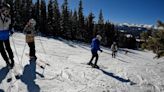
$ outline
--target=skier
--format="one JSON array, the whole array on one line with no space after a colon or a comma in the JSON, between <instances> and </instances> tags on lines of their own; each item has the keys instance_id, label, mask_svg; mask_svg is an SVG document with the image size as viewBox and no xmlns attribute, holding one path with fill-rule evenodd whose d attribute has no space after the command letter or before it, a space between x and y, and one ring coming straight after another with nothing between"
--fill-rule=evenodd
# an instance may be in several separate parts
<instances>
[{"instance_id":1,"label":"skier","mask_svg":"<svg viewBox=\"0 0 164 92\"><path fill-rule=\"evenodd\" d=\"M112 42L114 43L111 45L112 54L112 58L115 58L116 57L117 49L118 49L117 46L116 42Z\"/></svg>"},{"instance_id":2,"label":"skier","mask_svg":"<svg viewBox=\"0 0 164 92\"><path fill-rule=\"evenodd\" d=\"M100 42L102 38L100 35L97 35L96 37L92 39L91 48L91 50L92 56L90 60L90 61L86 64L91 65L95 68L99 68L98 64L97 66L98 56L99 58L97 51L99 50L101 53L102 51L100 48ZM96 58L95 61L95 62L93 65L92 61L95 57Z\"/></svg>"},{"instance_id":3,"label":"skier","mask_svg":"<svg viewBox=\"0 0 164 92\"><path fill-rule=\"evenodd\" d=\"M1 6L0 13L0 52L3 58L6 62L8 68L13 68L14 66L14 56L10 45L9 36L13 34L12 30L10 29L12 29L11 24L11 20L9 12L10 14L10 5L8 4L4 4ZM7 54L8 52L8 56Z\"/></svg>"},{"instance_id":4,"label":"skier","mask_svg":"<svg viewBox=\"0 0 164 92\"><path fill-rule=\"evenodd\" d=\"M27 23L24 29L24 33L26 34L26 42L28 45L30 49L29 53L30 59L31 60L36 60L37 58L35 54L36 53L35 48L34 36L36 35L34 35L36 22L34 19L30 19Z\"/></svg>"}]
</instances>

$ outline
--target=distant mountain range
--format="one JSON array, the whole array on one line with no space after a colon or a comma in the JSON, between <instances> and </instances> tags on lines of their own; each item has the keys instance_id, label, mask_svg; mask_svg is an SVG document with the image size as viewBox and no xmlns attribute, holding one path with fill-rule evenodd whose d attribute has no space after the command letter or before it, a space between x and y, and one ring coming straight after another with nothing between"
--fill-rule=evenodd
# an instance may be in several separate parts
<instances>
[{"instance_id":1,"label":"distant mountain range","mask_svg":"<svg viewBox=\"0 0 164 92\"><path fill-rule=\"evenodd\" d=\"M115 30L117 30L123 33L130 34L131 34L137 38L139 37L142 32L145 32L149 30L150 29L156 29L157 27L153 25L141 24L133 24L125 23L122 23L118 24L114 24L115 26Z\"/></svg>"}]
</instances>

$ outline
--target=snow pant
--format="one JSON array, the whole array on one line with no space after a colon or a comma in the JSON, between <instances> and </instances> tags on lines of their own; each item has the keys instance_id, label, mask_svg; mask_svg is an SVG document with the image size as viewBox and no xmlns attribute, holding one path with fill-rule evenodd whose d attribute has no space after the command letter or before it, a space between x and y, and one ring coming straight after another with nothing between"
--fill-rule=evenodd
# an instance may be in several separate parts
<instances>
[{"instance_id":1,"label":"snow pant","mask_svg":"<svg viewBox=\"0 0 164 92\"><path fill-rule=\"evenodd\" d=\"M0 52L3 58L6 62L6 64L11 66L12 68L14 65L14 58L13 53L11 48L9 39L4 41L0 40ZM9 60L10 57L11 63L11 65L9 61ZM7 50L7 54L6 52ZM7 55L8 52L8 56ZM7 57L9 56L9 58Z\"/></svg>"},{"instance_id":2,"label":"snow pant","mask_svg":"<svg viewBox=\"0 0 164 92\"><path fill-rule=\"evenodd\" d=\"M90 61L88 62L91 64L93 59L96 58L95 61L94 65L97 65L97 62L99 57L97 52L93 52L92 50L92 56Z\"/></svg>"},{"instance_id":3,"label":"snow pant","mask_svg":"<svg viewBox=\"0 0 164 92\"><path fill-rule=\"evenodd\" d=\"M35 52L36 54L35 47L35 43L33 42L29 42L28 45L30 49L29 54L29 56L36 57Z\"/></svg>"},{"instance_id":4,"label":"snow pant","mask_svg":"<svg viewBox=\"0 0 164 92\"><path fill-rule=\"evenodd\" d=\"M116 56L117 51L112 51L112 58L115 58Z\"/></svg>"}]
</instances>

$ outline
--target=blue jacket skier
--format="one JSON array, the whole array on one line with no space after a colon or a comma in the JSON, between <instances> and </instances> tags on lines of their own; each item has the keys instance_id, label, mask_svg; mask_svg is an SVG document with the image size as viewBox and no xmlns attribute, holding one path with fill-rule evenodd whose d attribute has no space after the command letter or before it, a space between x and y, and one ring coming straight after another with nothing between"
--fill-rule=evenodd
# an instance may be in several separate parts
<instances>
[{"instance_id":1,"label":"blue jacket skier","mask_svg":"<svg viewBox=\"0 0 164 92\"><path fill-rule=\"evenodd\" d=\"M92 39L91 48L92 57L91 58L88 64L88 65L92 65L93 67L98 68L97 63L99 57L97 52L99 51L102 52L102 50L100 48L100 42L102 38L100 35L97 35L96 37ZM95 61L94 65L92 62L92 61L95 57L96 58Z\"/></svg>"}]
</instances>

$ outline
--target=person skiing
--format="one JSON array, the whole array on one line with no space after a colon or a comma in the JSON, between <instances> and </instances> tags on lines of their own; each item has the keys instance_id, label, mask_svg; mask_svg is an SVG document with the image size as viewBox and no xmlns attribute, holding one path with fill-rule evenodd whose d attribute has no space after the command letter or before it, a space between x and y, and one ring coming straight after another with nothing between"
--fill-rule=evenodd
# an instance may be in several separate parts
<instances>
[{"instance_id":1,"label":"person skiing","mask_svg":"<svg viewBox=\"0 0 164 92\"><path fill-rule=\"evenodd\" d=\"M91 65L95 68L99 68L99 65L98 67L97 63L99 57L97 51L98 53L98 49L101 53L102 51L100 48L100 42L102 38L100 35L97 35L96 37L92 39L91 48L91 50L92 56L90 60L90 61L86 64ZM94 65L92 62L92 61L95 57L96 58L95 61Z\"/></svg>"},{"instance_id":2,"label":"person skiing","mask_svg":"<svg viewBox=\"0 0 164 92\"><path fill-rule=\"evenodd\" d=\"M27 23L24 29L24 33L26 34L26 42L28 45L30 49L29 53L30 59L31 60L36 60L37 58L35 54L36 54L35 47L35 43L34 38L35 34L34 36L36 22L34 19L30 19Z\"/></svg>"},{"instance_id":3,"label":"person skiing","mask_svg":"<svg viewBox=\"0 0 164 92\"><path fill-rule=\"evenodd\" d=\"M10 29L12 29L11 24L11 20L9 12L10 14L10 5L8 4L4 4L1 6L0 13L0 51L1 55L6 62L7 67L9 68L13 68L14 66L14 56L10 45L9 36L13 34L12 30ZM8 52L8 56L7 54Z\"/></svg>"},{"instance_id":4,"label":"person skiing","mask_svg":"<svg viewBox=\"0 0 164 92\"><path fill-rule=\"evenodd\" d=\"M116 42L112 42L114 43L111 45L112 54L112 58L115 58L116 56L117 50L118 48Z\"/></svg>"}]
</instances>

